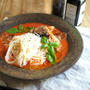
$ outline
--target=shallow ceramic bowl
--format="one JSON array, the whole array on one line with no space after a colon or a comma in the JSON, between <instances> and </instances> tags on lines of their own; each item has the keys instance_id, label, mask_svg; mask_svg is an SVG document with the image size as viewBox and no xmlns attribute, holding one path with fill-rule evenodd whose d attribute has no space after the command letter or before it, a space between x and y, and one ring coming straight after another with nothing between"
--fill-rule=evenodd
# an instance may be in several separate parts
<instances>
[{"instance_id":1,"label":"shallow ceramic bowl","mask_svg":"<svg viewBox=\"0 0 90 90\"><path fill-rule=\"evenodd\" d=\"M83 44L82 39L79 32L73 27L63 20L58 17L51 15L45 14L41 14L37 13L35 14L25 14L12 17L7 20L4 21L0 23L0 33L9 28L18 24L21 24L31 22L36 22L48 24L54 26L59 29L63 32L66 32L67 33L67 37L69 45L69 49L67 54L62 61L57 64L51 66L51 67L40 70L26 70L16 67L6 64L1 58L0 61L0 71L10 76L22 79L30 79L34 80L35 79L39 79L48 78L48 77L56 75L61 73L68 69L74 64L76 63L80 56L83 48Z\"/></svg>"}]
</instances>

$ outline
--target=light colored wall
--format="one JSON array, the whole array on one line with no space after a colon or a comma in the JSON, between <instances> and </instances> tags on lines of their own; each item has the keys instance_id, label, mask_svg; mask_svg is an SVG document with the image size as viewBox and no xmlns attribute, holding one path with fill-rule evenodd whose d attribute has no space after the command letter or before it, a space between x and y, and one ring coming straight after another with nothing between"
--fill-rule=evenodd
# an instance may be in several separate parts
<instances>
[{"instance_id":1,"label":"light colored wall","mask_svg":"<svg viewBox=\"0 0 90 90\"><path fill-rule=\"evenodd\" d=\"M84 16L83 21L81 25L83 27L90 28L90 0L86 0L86 7Z\"/></svg>"}]
</instances>

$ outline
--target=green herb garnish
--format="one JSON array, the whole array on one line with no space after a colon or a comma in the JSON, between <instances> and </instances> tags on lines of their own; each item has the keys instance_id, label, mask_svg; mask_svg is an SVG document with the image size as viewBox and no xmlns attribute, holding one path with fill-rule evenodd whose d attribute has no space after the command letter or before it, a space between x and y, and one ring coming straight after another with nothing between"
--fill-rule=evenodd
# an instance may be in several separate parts
<instances>
[{"instance_id":1,"label":"green herb garnish","mask_svg":"<svg viewBox=\"0 0 90 90\"><path fill-rule=\"evenodd\" d=\"M6 30L6 32L14 34L15 33L20 33L29 32L29 31L34 29L34 27L25 27L24 29L23 25L19 24L21 25L18 25L17 29L15 28L11 28Z\"/></svg>"},{"instance_id":2,"label":"green herb garnish","mask_svg":"<svg viewBox=\"0 0 90 90\"><path fill-rule=\"evenodd\" d=\"M48 40L44 35L41 39L41 43L45 43L43 44L48 43Z\"/></svg>"},{"instance_id":3,"label":"green herb garnish","mask_svg":"<svg viewBox=\"0 0 90 90\"><path fill-rule=\"evenodd\" d=\"M50 42L49 45L54 47L55 48L59 46L59 43L57 42Z\"/></svg>"},{"instance_id":4,"label":"green herb garnish","mask_svg":"<svg viewBox=\"0 0 90 90\"><path fill-rule=\"evenodd\" d=\"M57 42L48 42L48 40L44 35L42 38L41 36L41 40L42 46L41 44L41 49L47 48L47 52L46 56L48 61L52 64L55 64L56 62L56 58L54 48L58 47L59 45L59 43Z\"/></svg>"},{"instance_id":5,"label":"green herb garnish","mask_svg":"<svg viewBox=\"0 0 90 90\"><path fill-rule=\"evenodd\" d=\"M41 44L41 49L46 48L44 47L48 47L48 44L43 44L42 46Z\"/></svg>"},{"instance_id":6,"label":"green herb garnish","mask_svg":"<svg viewBox=\"0 0 90 90\"><path fill-rule=\"evenodd\" d=\"M18 29L21 30L23 29L23 27L20 23L20 25L18 25Z\"/></svg>"},{"instance_id":7,"label":"green herb garnish","mask_svg":"<svg viewBox=\"0 0 90 90\"><path fill-rule=\"evenodd\" d=\"M9 28L11 29L7 29L6 32L10 33L14 34L12 33L17 33L19 31L15 28Z\"/></svg>"},{"instance_id":8,"label":"green herb garnish","mask_svg":"<svg viewBox=\"0 0 90 90\"><path fill-rule=\"evenodd\" d=\"M47 52L46 56L48 60L51 64L55 64L55 59L53 59L53 57L48 53Z\"/></svg>"},{"instance_id":9,"label":"green herb garnish","mask_svg":"<svg viewBox=\"0 0 90 90\"><path fill-rule=\"evenodd\" d=\"M55 54L54 47L48 45L48 49L47 47L48 53L54 58L52 59L56 59Z\"/></svg>"}]
</instances>

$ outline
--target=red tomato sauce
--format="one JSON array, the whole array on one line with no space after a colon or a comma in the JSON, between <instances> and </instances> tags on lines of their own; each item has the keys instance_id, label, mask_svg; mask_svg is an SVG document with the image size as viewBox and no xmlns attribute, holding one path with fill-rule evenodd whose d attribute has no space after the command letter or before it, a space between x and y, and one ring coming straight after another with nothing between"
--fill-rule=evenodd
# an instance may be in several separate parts
<instances>
[{"instance_id":1,"label":"red tomato sauce","mask_svg":"<svg viewBox=\"0 0 90 90\"><path fill-rule=\"evenodd\" d=\"M13 36L20 35L23 33L19 33L11 34L6 32L2 32L0 35L0 57L3 59L5 59L5 56L8 48L7 44L8 45L10 41L9 40L8 36ZM66 37L64 37L64 38L60 40L60 41L62 45L61 49L59 50L61 51L57 51L55 50L56 59L56 63L60 62L62 59L63 61L63 59L65 56L68 50L68 43ZM22 67L22 68L27 69L28 69L32 70L33 68L33 70L46 68L51 66L50 61L49 63L47 59L42 65L30 65L29 61L27 64L27 65ZM35 28L40 26L43 25L49 26L50 25L39 23L26 23L21 25L23 25L23 27L35 27ZM59 30L55 28L53 31L53 34L57 34L55 33L60 34L63 33ZM14 28L17 28L18 24L17 26L14 26ZM16 66L15 64L14 66Z\"/></svg>"}]
</instances>

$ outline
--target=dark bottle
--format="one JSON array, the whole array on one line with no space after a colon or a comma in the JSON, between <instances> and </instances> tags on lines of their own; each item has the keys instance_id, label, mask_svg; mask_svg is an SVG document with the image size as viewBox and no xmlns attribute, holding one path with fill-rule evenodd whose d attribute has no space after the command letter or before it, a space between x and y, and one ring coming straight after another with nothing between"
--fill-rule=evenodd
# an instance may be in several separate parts
<instances>
[{"instance_id":1,"label":"dark bottle","mask_svg":"<svg viewBox=\"0 0 90 90\"><path fill-rule=\"evenodd\" d=\"M57 16L62 17L64 20L65 17L66 5L67 0L53 0L53 9L52 14L56 15Z\"/></svg>"},{"instance_id":2,"label":"dark bottle","mask_svg":"<svg viewBox=\"0 0 90 90\"><path fill-rule=\"evenodd\" d=\"M67 0L67 5L65 18L67 22L68 21L70 24L76 25L74 26L80 25L82 21L85 8L85 3L86 5L85 0Z\"/></svg>"}]
</instances>

